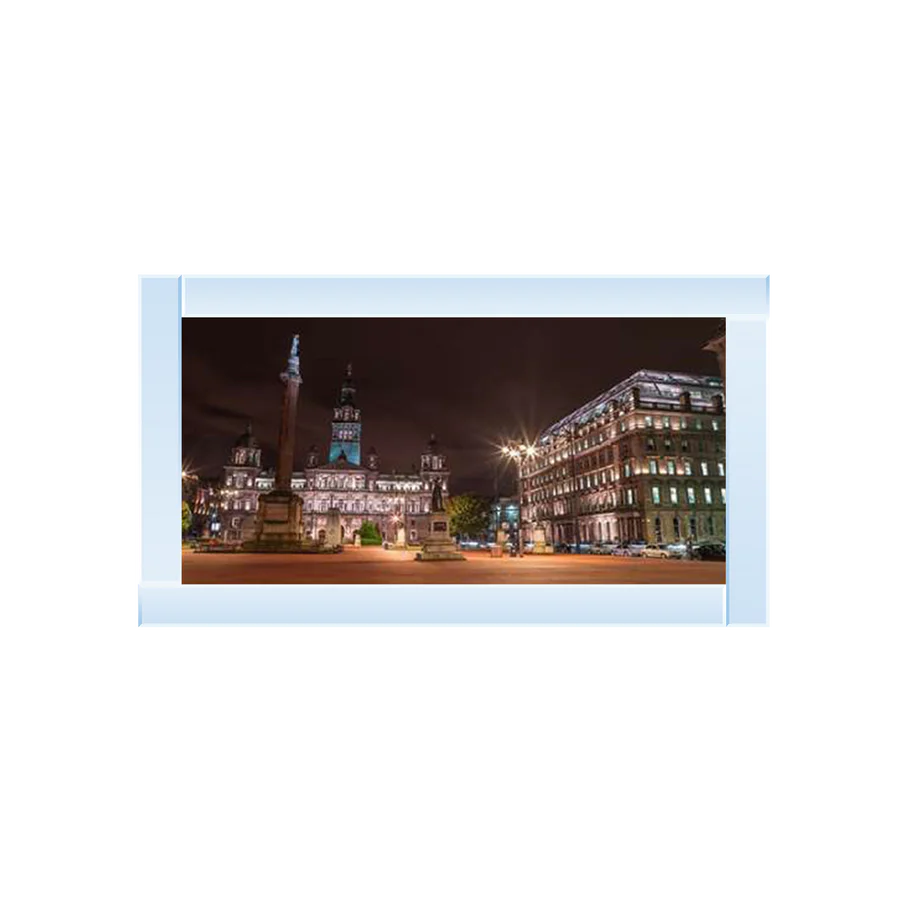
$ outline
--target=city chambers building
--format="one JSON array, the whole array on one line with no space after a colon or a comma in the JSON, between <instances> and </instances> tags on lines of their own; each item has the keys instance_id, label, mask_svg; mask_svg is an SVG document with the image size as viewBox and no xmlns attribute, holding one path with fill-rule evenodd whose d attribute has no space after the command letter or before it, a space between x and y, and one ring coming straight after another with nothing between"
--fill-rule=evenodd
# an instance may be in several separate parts
<instances>
[{"instance_id":1,"label":"city chambers building","mask_svg":"<svg viewBox=\"0 0 900 900\"><path fill-rule=\"evenodd\" d=\"M450 476L446 458L433 434L421 453L418 470L402 474L382 472L376 448L370 448L363 459L361 453L362 412L357 405L351 366L348 366L333 415L328 456L322 459L315 444L306 453L304 469L292 473L291 489L302 496L303 504L303 526L307 539L324 539L327 512L333 509L340 510L342 539L349 542L365 520L374 522L387 540L394 540L401 524L405 527L407 541L414 541L425 534L434 481L440 480L442 493L447 496ZM275 470L262 467L261 449L249 426L231 450L219 491L218 514L222 539L229 543L252 539L259 495L274 488Z\"/></svg>"},{"instance_id":2,"label":"city chambers building","mask_svg":"<svg viewBox=\"0 0 900 900\"><path fill-rule=\"evenodd\" d=\"M663 543L725 539L726 480L724 380L719 377L641 370L562 418L539 436L534 456L525 460L522 467L523 519L526 540L532 540L536 528L543 529L546 541L556 543L640 540Z\"/></svg>"}]
</instances>

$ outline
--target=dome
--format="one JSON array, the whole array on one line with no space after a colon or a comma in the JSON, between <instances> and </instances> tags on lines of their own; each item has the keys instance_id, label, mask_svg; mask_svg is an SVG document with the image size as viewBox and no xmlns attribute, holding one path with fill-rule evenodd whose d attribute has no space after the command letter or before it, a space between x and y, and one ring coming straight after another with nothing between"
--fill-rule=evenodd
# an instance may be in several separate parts
<instances>
[{"instance_id":1,"label":"dome","mask_svg":"<svg viewBox=\"0 0 900 900\"><path fill-rule=\"evenodd\" d=\"M259 444L252 432L252 425L248 423L246 431L239 437L234 446L236 447L249 448L258 448Z\"/></svg>"}]
</instances>

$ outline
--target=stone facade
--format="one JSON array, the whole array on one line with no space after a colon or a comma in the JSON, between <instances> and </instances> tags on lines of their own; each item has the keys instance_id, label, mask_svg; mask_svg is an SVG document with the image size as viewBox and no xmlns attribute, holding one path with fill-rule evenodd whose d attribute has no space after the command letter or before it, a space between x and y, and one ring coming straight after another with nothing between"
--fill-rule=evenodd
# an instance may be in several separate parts
<instances>
[{"instance_id":1,"label":"stone facade","mask_svg":"<svg viewBox=\"0 0 900 900\"><path fill-rule=\"evenodd\" d=\"M667 543L725 538L725 416L723 378L641 370L559 421L538 438L535 456L522 462L524 539L531 541L535 528L543 529L549 543L636 540Z\"/></svg>"},{"instance_id":2,"label":"stone facade","mask_svg":"<svg viewBox=\"0 0 900 900\"><path fill-rule=\"evenodd\" d=\"M291 473L291 490L303 500L303 537L309 540L324 540L328 531L328 512L336 509L340 514L340 538L343 543L353 543L354 534L366 520L374 522L386 540L395 541L398 527L404 526L406 542L418 544L428 532L428 519L434 479L440 480L442 492L447 496L450 477L447 459L433 435L421 454L418 470L406 473L382 472L375 448L370 448L363 464L359 463L362 424L349 366L332 423L332 438L326 462L321 462L316 446L307 451L304 469ZM230 543L253 539L260 494L274 489L275 472L262 466L261 451L249 428L235 444L223 472L218 512L223 540Z\"/></svg>"}]
</instances>

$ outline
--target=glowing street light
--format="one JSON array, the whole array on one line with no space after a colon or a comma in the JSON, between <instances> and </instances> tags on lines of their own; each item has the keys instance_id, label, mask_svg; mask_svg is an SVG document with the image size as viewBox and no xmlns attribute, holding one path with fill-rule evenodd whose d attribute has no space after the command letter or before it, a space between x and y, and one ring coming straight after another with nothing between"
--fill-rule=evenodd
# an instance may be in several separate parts
<instances>
[{"instance_id":1,"label":"glowing street light","mask_svg":"<svg viewBox=\"0 0 900 900\"><path fill-rule=\"evenodd\" d=\"M506 444L500 448L501 454L515 461L517 468L519 496L519 505L517 521L517 535L518 553L519 557L524 557L523 516L523 491L522 464L524 460L533 458L536 454L536 449L533 444L519 443Z\"/></svg>"}]
</instances>

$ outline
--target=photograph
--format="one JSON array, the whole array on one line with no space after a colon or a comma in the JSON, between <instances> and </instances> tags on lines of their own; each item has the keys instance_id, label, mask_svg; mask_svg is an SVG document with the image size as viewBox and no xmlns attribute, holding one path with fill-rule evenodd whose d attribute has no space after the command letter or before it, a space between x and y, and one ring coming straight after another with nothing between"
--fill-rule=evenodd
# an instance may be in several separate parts
<instances>
[{"instance_id":1,"label":"photograph","mask_svg":"<svg viewBox=\"0 0 900 900\"><path fill-rule=\"evenodd\" d=\"M244 318L184 318L182 333L182 583L197 584L726 584L726 332L724 318Z\"/></svg>"}]
</instances>

